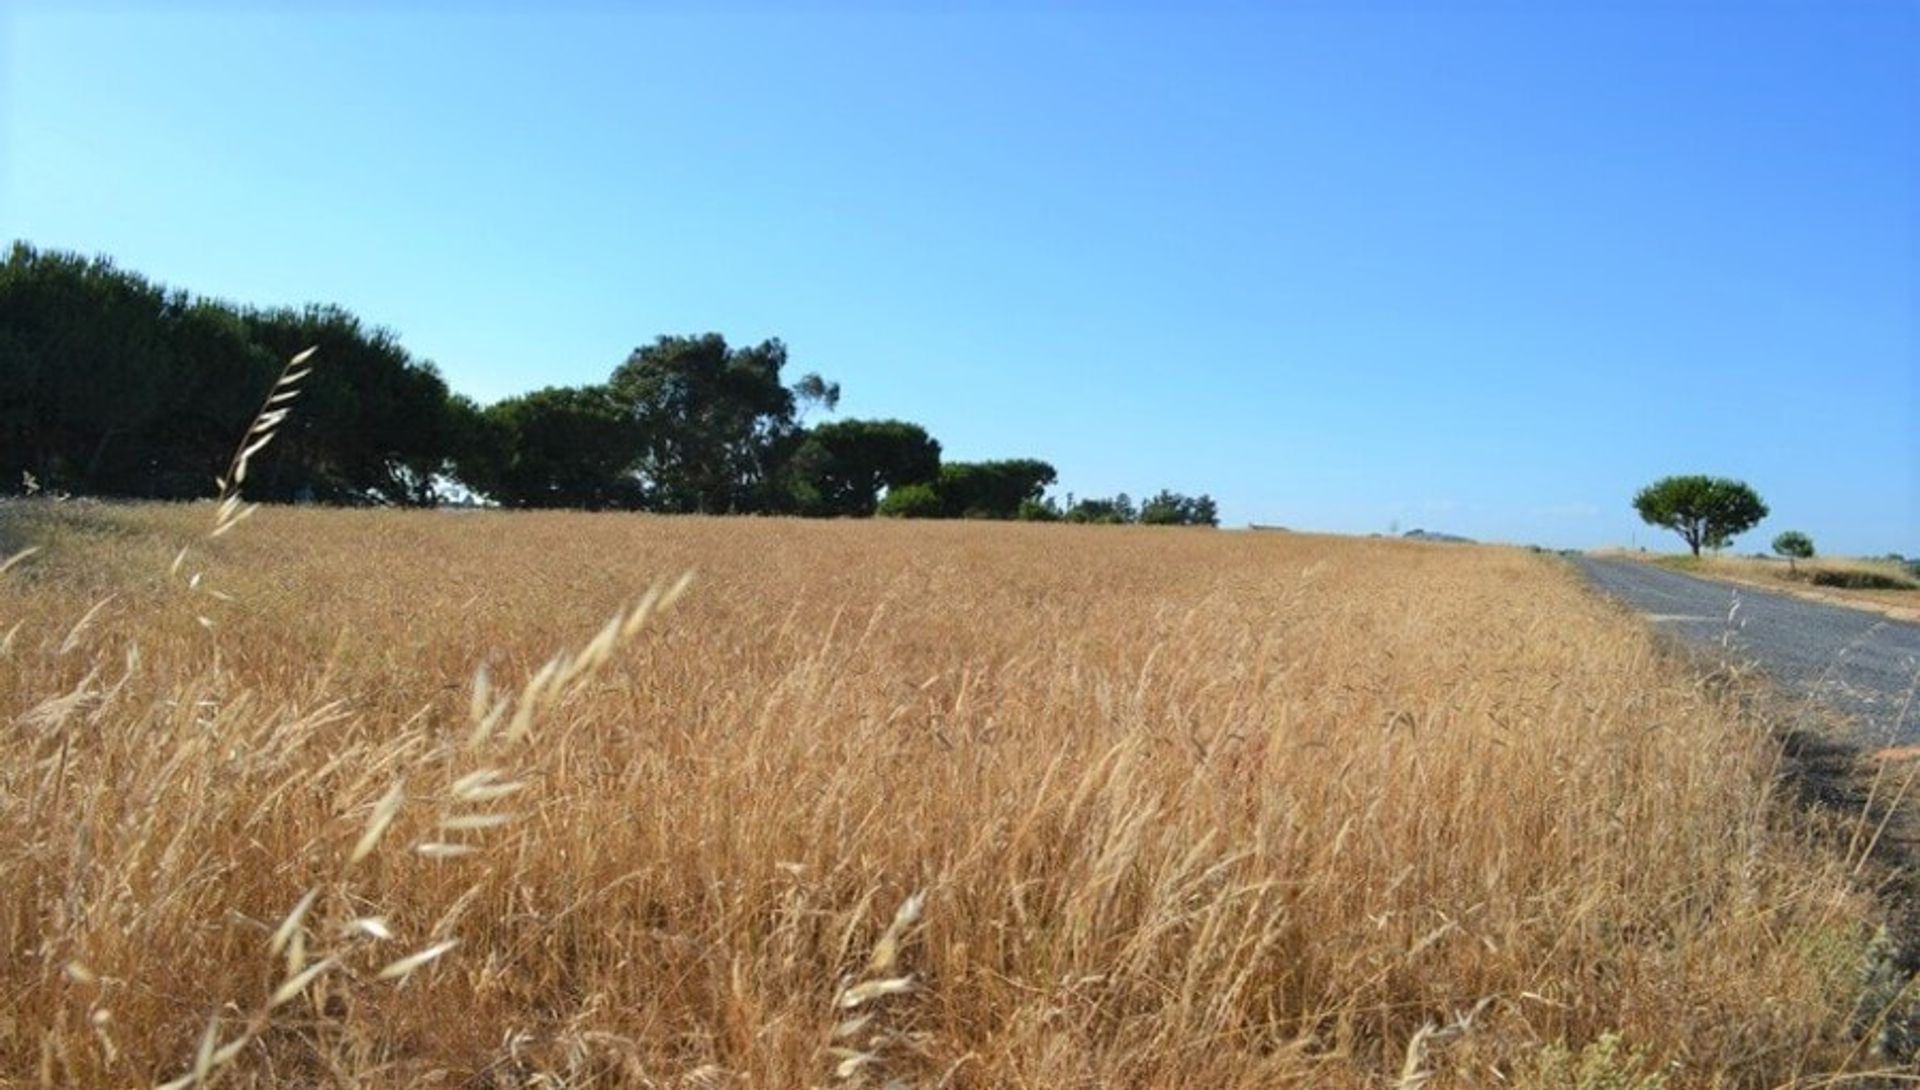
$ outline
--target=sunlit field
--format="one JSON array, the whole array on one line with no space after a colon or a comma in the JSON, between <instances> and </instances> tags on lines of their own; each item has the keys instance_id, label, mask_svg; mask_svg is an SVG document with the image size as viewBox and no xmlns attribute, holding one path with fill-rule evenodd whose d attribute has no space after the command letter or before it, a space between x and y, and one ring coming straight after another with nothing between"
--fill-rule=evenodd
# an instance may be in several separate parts
<instances>
[{"instance_id":1,"label":"sunlit field","mask_svg":"<svg viewBox=\"0 0 1920 1090\"><path fill-rule=\"evenodd\" d=\"M1811 599L1871 609L1903 620L1920 620L1920 583L1904 565L1886 560L1822 557L1789 565L1786 560L1725 555L1696 557L1677 555L1659 557L1653 562L1692 574L1755 586ZM1621 553L1628 558L1642 558L1637 553ZM1848 586L1850 580L1864 585Z\"/></svg>"},{"instance_id":2,"label":"sunlit field","mask_svg":"<svg viewBox=\"0 0 1920 1090\"><path fill-rule=\"evenodd\" d=\"M1643 626L1588 593L1556 559L1496 548L1150 528L267 509L213 541L214 508L38 504L0 508L7 548L41 545L0 581L0 1086L659 1087L1776 1087L1880 1065L1852 1025L1872 921L1845 837L1814 830L1784 791L1766 725L1661 651Z\"/></svg>"}]
</instances>

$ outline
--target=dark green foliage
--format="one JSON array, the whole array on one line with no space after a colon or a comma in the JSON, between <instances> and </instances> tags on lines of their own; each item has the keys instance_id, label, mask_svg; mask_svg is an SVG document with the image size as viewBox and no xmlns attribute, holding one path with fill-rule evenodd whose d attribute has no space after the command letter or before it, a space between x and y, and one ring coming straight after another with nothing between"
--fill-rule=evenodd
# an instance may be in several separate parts
<instances>
[{"instance_id":1,"label":"dark green foliage","mask_svg":"<svg viewBox=\"0 0 1920 1090\"><path fill-rule=\"evenodd\" d=\"M179 498L211 495L214 474L224 471L234 451L238 430L259 409L261 399L288 357L276 357L272 349L257 340L247 317L219 304L199 300L177 312L170 339L176 351L194 365L180 369L175 376L186 396L171 398L172 408L143 437L151 468L146 487L115 487L109 482L98 482L88 491ZM264 472L281 452L270 447L259 458L256 469ZM289 417L275 442L284 443L296 421Z\"/></svg>"},{"instance_id":2,"label":"dark green foliage","mask_svg":"<svg viewBox=\"0 0 1920 1090\"><path fill-rule=\"evenodd\" d=\"M877 513L884 517L907 518L942 518L945 511L944 503L935 488L928 484L916 483L890 489L878 506Z\"/></svg>"},{"instance_id":3,"label":"dark green foliage","mask_svg":"<svg viewBox=\"0 0 1920 1090\"><path fill-rule=\"evenodd\" d=\"M188 410L198 385L184 346L170 343L170 334L179 328L204 341L218 341L218 333L191 319L192 304L104 261L39 251L17 243L0 269L0 471L11 481L30 471L47 491L179 495L180 481L155 479L164 469L150 451L154 438L178 448L181 444L173 414ZM211 494L218 457L208 459L191 494ZM241 395L257 403L269 366L263 358L260 368L262 382Z\"/></svg>"},{"instance_id":4,"label":"dark green foliage","mask_svg":"<svg viewBox=\"0 0 1920 1090\"><path fill-rule=\"evenodd\" d=\"M940 475L940 445L918 425L895 420L844 420L811 428L784 466L784 484L797 513L808 515L865 517L874 514L882 490L910 484L930 483Z\"/></svg>"},{"instance_id":5,"label":"dark green foliage","mask_svg":"<svg viewBox=\"0 0 1920 1090\"><path fill-rule=\"evenodd\" d=\"M212 496L240 437L288 358L310 347L318 351L274 443L253 462L245 490L256 500L421 505L473 498L506 506L644 509L668 512L773 512L812 515L1054 519L1071 516L1044 495L1057 476L1051 465L1031 458L941 465L939 444L918 425L896 420L847 420L805 428L804 414L837 407L841 387L812 372L783 385L788 350L778 339L735 349L719 334L662 337L630 354L603 385L542 389L483 408L451 392L433 364L413 358L394 335L332 305L257 311L164 288L111 263L16 243L0 265L0 481L55 493L182 499ZM1211 499L1175 497L1175 521L1214 522Z\"/></svg>"},{"instance_id":6,"label":"dark green foliage","mask_svg":"<svg viewBox=\"0 0 1920 1090\"><path fill-rule=\"evenodd\" d=\"M1814 543L1809 536L1799 531L1789 530L1776 535L1771 544L1772 549L1776 554L1789 559L1790 571L1794 570L1797 560L1810 559L1815 555Z\"/></svg>"},{"instance_id":7,"label":"dark green foliage","mask_svg":"<svg viewBox=\"0 0 1920 1090\"><path fill-rule=\"evenodd\" d=\"M246 315L251 337L274 360L283 360L311 345L319 348L315 366L275 444L262 459L248 489L257 499L285 501L306 497L329 502L429 505L439 501L440 480L453 472L457 438L462 427L445 382L431 364L414 361L390 331L364 329L358 318L340 308L316 306Z\"/></svg>"},{"instance_id":8,"label":"dark green foliage","mask_svg":"<svg viewBox=\"0 0 1920 1090\"><path fill-rule=\"evenodd\" d=\"M722 335L711 333L698 337L659 336L653 344L635 350L608 382L613 397L637 424L645 438L636 469L654 509L669 512L723 513L760 510L767 506L773 473L798 431L796 393L781 384L780 373L787 361L787 349L778 339L747 348L731 349ZM809 387L824 386L812 375Z\"/></svg>"},{"instance_id":9,"label":"dark green foliage","mask_svg":"<svg viewBox=\"0 0 1920 1090\"><path fill-rule=\"evenodd\" d=\"M1718 549L1768 516L1768 507L1744 481L1699 475L1665 477L1641 490L1633 499L1635 509L1647 523L1677 531L1690 548L1696 557L1704 546Z\"/></svg>"},{"instance_id":10,"label":"dark green foliage","mask_svg":"<svg viewBox=\"0 0 1920 1090\"><path fill-rule=\"evenodd\" d=\"M1024 503L1041 501L1046 487L1054 483L1057 476L1053 466L1037 459L1011 459L968 463L950 463L941 467L935 486L947 517L1015 519Z\"/></svg>"},{"instance_id":11,"label":"dark green foliage","mask_svg":"<svg viewBox=\"0 0 1920 1090\"><path fill-rule=\"evenodd\" d=\"M450 468L455 421L446 385L430 365L414 362L388 332L363 330L357 319L335 308L257 312L165 291L101 261L14 245L0 271L0 474L13 481L28 470L50 491L176 499L211 495L237 440L286 358L319 344L325 361L303 386L298 406L248 481L249 494L268 501L309 497L340 502L429 503L437 499L438 477Z\"/></svg>"},{"instance_id":12,"label":"dark green foliage","mask_svg":"<svg viewBox=\"0 0 1920 1090\"><path fill-rule=\"evenodd\" d=\"M840 385L836 382L828 382L817 373L807 373L791 388L795 398L802 410L811 407L818 407L830 412L836 408L840 397Z\"/></svg>"},{"instance_id":13,"label":"dark green foliage","mask_svg":"<svg viewBox=\"0 0 1920 1090\"><path fill-rule=\"evenodd\" d=\"M632 470L644 447L642 431L603 385L579 388L549 388L496 403L481 414L486 437L472 447L460 466L461 478L502 505L514 507L640 508L645 497Z\"/></svg>"},{"instance_id":14,"label":"dark green foliage","mask_svg":"<svg viewBox=\"0 0 1920 1090\"><path fill-rule=\"evenodd\" d=\"M1809 579L1815 585L1849 589L1874 590L1920 590L1920 583L1886 573L1853 569L1823 569L1810 572Z\"/></svg>"},{"instance_id":15,"label":"dark green foliage","mask_svg":"<svg viewBox=\"0 0 1920 1090\"><path fill-rule=\"evenodd\" d=\"M1204 494L1197 497L1190 497L1167 490L1163 490L1142 503L1138 518L1140 523L1150 525L1202 526L1214 527L1218 525L1217 507L1211 497Z\"/></svg>"},{"instance_id":16,"label":"dark green foliage","mask_svg":"<svg viewBox=\"0 0 1920 1090\"><path fill-rule=\"evenodd\" d=\"M1063 520L1063 512L1058 504L1051 498L1023 501L1016 514L1016 518L1021 521L1038 522L1055 522Z\"/></svg>"},{"instance_id":17,"label":"dark green foliage","mask_svg":"<svg viewBox=\"0 0 1920 1090\"><path fill-rule=\"evenodd\" d=\"M1127 493L1120 493L1111 498L1089 498L1070 503L1063 517L1067 522L1106 525L1132 524L1138 520L1138 512Z\"/></svg>"}]
</instances>

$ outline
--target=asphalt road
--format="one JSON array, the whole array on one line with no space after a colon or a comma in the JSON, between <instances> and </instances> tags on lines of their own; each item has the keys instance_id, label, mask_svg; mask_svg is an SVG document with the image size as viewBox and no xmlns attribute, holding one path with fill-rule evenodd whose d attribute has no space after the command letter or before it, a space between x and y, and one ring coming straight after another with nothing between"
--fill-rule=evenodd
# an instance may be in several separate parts
<instances>
[{"instance_id":1,"label":"asphalt road","mask_svg":"<svg viewBox=\"0 0 1920 1090\"><path fill-rule=\"evenodd\" d=\"M1874 739L1888 744L1920 741L1920 626L1865 611L1828 605L1748 587L1701 579L1634 561L1577 556L1573 561L1596 586L1647 615L1656 626L1686 642L1757 666L1791 691L1808 695L1852 717Z\"/></svg>"}]
</instances>

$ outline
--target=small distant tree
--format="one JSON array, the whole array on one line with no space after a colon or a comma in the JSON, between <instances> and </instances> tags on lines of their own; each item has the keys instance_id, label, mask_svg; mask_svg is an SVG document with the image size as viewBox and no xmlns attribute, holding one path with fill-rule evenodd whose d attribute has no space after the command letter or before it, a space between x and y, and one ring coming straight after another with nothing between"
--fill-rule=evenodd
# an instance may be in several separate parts
<instances>
[{"instance_id":1,"label":"small distant tree","mask_svg":"<svg viewBox=\"0 0 1920 1090\"><path fill-rule=\"evenodd\" d=\"M1191 497L1168 490L1164 490L1142 502L1138 516L1139 522L1147 525L1218 526L1217 507L1209 495Z\"/></svg>"},{"instance_id":2,"label":"small distant tree","mask_svg":"<svg viewBox=\"0 0 1920 1090\"><path fill-rule=\"evenodd\" d=\"M1815 548L1812 539L1802 531L1788 530L1777 535L1772 542L1772 549L1776 554L1789 559L1790 572L1795 571L1797 560L1814 558Z\"/></svg>"},{"instance_id":3,"label":"small distant tree","mask_svg":"<svg viewBox=\"0 0 1920 1090\"><path fill-rule=\"evenodd\" d=\"M1763 520L1770 510L1757 493L1742 481L1699 475L1665 477L1645 487L1634 497L1634 507L1645 522L1678 532L1697 558L1703 546L1718 548Z\"/></svg>"},{"instance_id":4,"label":"small distant tree","mask_svg":"<svg viewBox=\"0 0 1920 1090\"><path fill-rule=\"evenodd\" d=\"M1217 504L1209 494L1203 494L1193 499L1189 512L1190 524L1217 528L1220 524Z\"/></svg>"},{"instance_id":5,"label":"small distant tree","mask_svg":"<svg viewBox=\"0 0 1920 1090\"><path fill-rule=\"evenodd\" d=\"M1038 500L1030 499L1022 501L1016 516L1019 521L1042 522L1057 522L1061 520L1063 513L1058 503L1050 497Z\"/></svg>"},{"instance_id":6,"label":"small distant tree","mask_svg":"<svg viewBox=\"0 0 1920 1090\"><path fill-rule=\"evenodd\" d=\"M1135 523L1140 515L1127 493L1121 493L1111 498L1090 497L1071 503L1063 516L1066 522L1104 525L1119 525Z\"/></svg>"},{"instance_id":7,"label":"small distant tree","mask_svg":"<svg viewBox=\"0 0 1920 1090\"><path fill-rule=\"evenodd\" d=\"M1186 498L1165 489L1141 502L1138 518L1141 523L1147 525L1183 525L1185 521Z\"/></svg>"}]
</instances>

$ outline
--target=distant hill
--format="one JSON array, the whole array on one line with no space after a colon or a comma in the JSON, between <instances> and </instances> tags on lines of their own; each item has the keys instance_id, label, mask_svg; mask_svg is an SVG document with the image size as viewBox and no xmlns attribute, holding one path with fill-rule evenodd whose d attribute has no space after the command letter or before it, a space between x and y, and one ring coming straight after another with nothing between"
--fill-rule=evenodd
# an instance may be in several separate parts
<instances>
[{"instance_id":1,"label":"distant hill","mask_svg":"<svg viewBox=\"0 0 1920 1090\"><path fill-rule=\"evenodd\" d=\"M1474 539L1452 534L1415 529L1404 534L1404 539L1445 543L1475 543Z\"/></svg>"}]
</instances>

